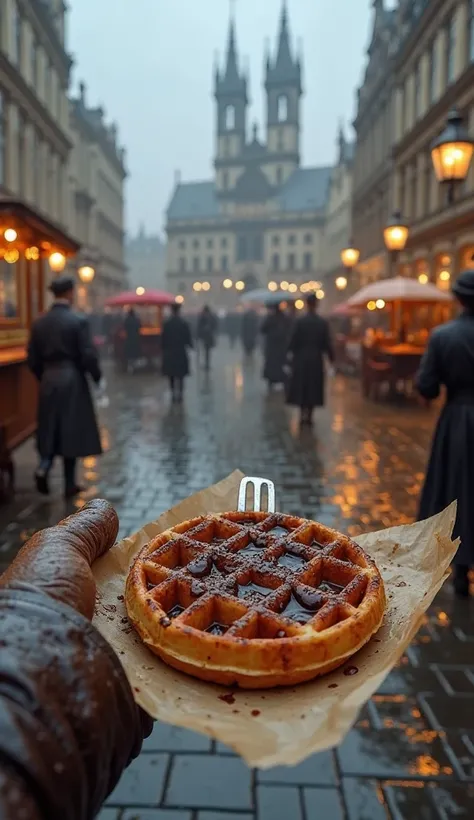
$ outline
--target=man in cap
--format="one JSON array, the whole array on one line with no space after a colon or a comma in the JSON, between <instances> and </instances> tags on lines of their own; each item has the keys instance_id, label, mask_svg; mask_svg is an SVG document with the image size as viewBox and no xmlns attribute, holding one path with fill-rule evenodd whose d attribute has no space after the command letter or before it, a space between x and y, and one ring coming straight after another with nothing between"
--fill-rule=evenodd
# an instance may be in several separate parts
<instances>
[{"instance_id":1,"label":"man in cap","mask_svg":"<svg viewBox=\"0 0 474 820\"><path fill-rule=\"evenodd\" d=\"M464 597L469 596L469 570L474 564L474 312L474 270L467 270L459 275L453 286L453 293L463 309L462 313L452 321L438 327L432 333L417 376L416 385L421 396L428 402L439 397L441 386L446 387L446 401L440 416L433 441L432 448L420 505L419 518L424 519L440 512L454 500L458 501L455 535L460 537L461 541L454 563L454 586L457 594Z\"/></svg>"},{"instance_id":2,"label":"man in cap","mask_svg":"<svg viewBox=\"0 0 474 820\"><path fill-rule=\"evenodd\" d=\"M70 498L81 492L76 480L76 462L78 458L102 454L100 437L87 378L89 374L97 385L101 379L101 372L95 347L92 341L87 317L76 314L72 309L74 298L74 280L66 275L55 279L50 287L55 299L49 312L38 318L33 325L28 350L28 365L40 383L38 414L37 443L40 461L35 477L38 491L43 494L49 494L48 476L55 456L62 456L64 463L65 497Z\"/></svg>"}]
</instances>

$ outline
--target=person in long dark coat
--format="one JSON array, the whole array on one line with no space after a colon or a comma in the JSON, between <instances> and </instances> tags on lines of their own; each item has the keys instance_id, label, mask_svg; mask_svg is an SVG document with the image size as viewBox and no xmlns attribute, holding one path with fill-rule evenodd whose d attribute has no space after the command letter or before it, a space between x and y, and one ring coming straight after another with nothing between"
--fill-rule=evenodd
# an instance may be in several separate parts
<instances>
[{"instance_id":1,"label":"person in long dark coat","mask_svg":"<svg viewBox=\"0 0 474 820\"><path fill-rule=\"evenodd\" d=\"M62 456L64 463L65 495L70 498L80 492L76 479L76 462L78 458L100 455L102 451L99 432L87 378L89 374L97 385L102 380L97 351L93 343L87 317L75 313L72 309L74 298L74 280L65 276L54 280L51 287L55 300L49 312L38 318L33 325L28 348L28 365L40 383L38 412L37 443L40 461L35 477L38 491L45 495L49 493L48 476L55 456Z\"/></svg>"},{"instance_id":2,"label":"person in long dark coat","mask_svg":"<svg viewBox=\"0 0 474 820\"><path fill-rule=\"evenodd\" d=\"M162 337L162 359L163 373L169 379L173 403L182 403L185 377L189 374L189 358L188 351L194 347L189 323L180 316L180 304L173 304L171 310L171 316L164 322Z\"/></svg>"},{"instance_id":3,"label":"person in long dark coat","mask_svg":"<svg viewBox=\"0 0 474 820\"><path fill-rule=\"evenodd\" d=\"M454 584L456 592L462 596L469 596L468 571L474 564L474 269L462 273L453 286L453 292L465 310L459 317L435 329L431 336L416 379L416 386L421 396L428 402L439 397L441 386L446 387L446 401L437 424L420 504L419 519L424 519L440 512L454 500L458 502L455 535L462 539L455 559Z\"/></svg>"},{"instance_id":4,"label":"person in long dark coat","mask_svg":"<svg viewBox=\"0 0 474 820\"><path fill-rule=\"evenodd\" d=\"M216 344L217 322L217 317L206 304L202 310L198 317L196 333L196 337L204 353L204 367L208 372L210 368L211 351Z\"/></svg>"},{"instance_id":5,"label":"person in long dark coat","mask_svg":"<svg viewBox=\"0 0 474 820\"><path fill-rule=\"evenodd\" d=\"M271 307L269 312L262 325L261 331L264 337L264 371L263 375L268 384L270 391L274 385L285 383L285 374L284 369L287 357L291 326L291 322L287 314L284 313L279 304L276 304Z\"/></svg>"},{"instance_id":6,"label":"person in long dark coat","mask_svg":"<svg viewBox=\"0 0 474 820\"><path fill-rule=\"evenodd\" d=\"M128 370L133 372L137 361L141 355L141 321L134 309L130 308L124 320L125 342L124 352Z\"/></svg>"},{"instance_id":7,"label":"person in long dark coat","mask_svg":"<svg viewBox=\"0 0 474 820\"><path fill-rule=\"evenodd\" d=\"M254 352L257 342L259 330L259 318L255 310L249 309L242 315L241 330L241 338L245 354L250 357Z\"/></svg>"},{"instance_id":8,"label":"person in long dark coat","mask_svg":"<svg viewBox=\"0 0 474 820\"><path fill-rule=\"evenodd\" d=\"M310 294L307 298L307 314L296 321L289 346L289 351L292 355L292 369L287 398L288 404L299 407L301 411L301 424L306 425L311 425L314 408L324 406L324 391L325 383L324 362L325 356L333 366L334 356L328 322L317 314L318 300L314 294Z\"/></svg>"}]
</instances>

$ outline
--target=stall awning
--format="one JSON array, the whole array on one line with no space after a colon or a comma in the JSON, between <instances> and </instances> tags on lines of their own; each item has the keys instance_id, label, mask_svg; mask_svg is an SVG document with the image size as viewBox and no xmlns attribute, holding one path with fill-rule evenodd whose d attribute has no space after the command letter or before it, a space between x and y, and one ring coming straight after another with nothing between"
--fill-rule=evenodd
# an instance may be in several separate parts
<instances>
[{"instance_id":1,"label":"stall awning","mask_svg":"<svg viewBox=\"0 0 474 820\"><path fill-rule=\"evenodd\" d=\"M6 227L5 223L21 232L30 232L33 242L44 249L51 247L58 248L66 255L75 255L80 248L80 244L68 234L57 224L44 217L37 211L21 200L10 197L0 196L0 225Z\"/></svg>"}]
</instances>

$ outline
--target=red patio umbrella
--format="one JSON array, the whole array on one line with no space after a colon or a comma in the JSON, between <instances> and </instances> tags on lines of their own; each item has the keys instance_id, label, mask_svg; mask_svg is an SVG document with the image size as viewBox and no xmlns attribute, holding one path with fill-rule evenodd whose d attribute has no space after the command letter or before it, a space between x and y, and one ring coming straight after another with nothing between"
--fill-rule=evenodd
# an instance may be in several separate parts
<instances>
[{"instance_id":1,"label":"red patio umbrella","mask_svg":"<svg viewBox=\"0 0 474 820\"><path fill-rule=\"evenodd\" d=\"M121 307L131 305L136 305L161 306L170 305L175 303L175 296L165 291L150 289L145 289L143 293L136 294L136 291L128 291L122 292L112 297L105 301L105 305L109 307Z\"/></svg>"}]
</instances>

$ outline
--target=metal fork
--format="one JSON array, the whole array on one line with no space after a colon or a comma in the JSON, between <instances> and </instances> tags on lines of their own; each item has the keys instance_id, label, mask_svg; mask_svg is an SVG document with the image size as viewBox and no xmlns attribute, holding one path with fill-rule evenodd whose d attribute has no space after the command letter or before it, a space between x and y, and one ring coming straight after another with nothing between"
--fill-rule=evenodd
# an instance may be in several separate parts
<instances>
[{"instance_id":1,"label":"metal fork","mask_svg":"<svg viewBox=\"0 0 474 820\"><path fill-rule=\"evenodd\" d=\"M238 512L245 512L247 508L247 490L249 485L253 487L254 493L254 502L253 511L261 511L262 490L263 486L267 488L268 502L268 508L267 510L270 514L275 512L275 487L273 482L267 479L255 477L244 477L241 482L239 490L238 501Z\"/></svg>"}]
</instances>

